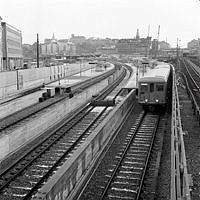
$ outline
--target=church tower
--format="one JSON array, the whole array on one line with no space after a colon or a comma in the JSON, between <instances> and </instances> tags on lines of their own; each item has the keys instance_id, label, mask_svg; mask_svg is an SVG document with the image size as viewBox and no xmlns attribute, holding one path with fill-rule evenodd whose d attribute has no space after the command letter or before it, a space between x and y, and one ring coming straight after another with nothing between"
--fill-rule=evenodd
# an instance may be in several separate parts
<instances>
[{"instance_id":1,"label":"church tower","mask_svg":"<svg viewBox=\"0 0 200 200\"><path fill-rule=\"evenodd\" d=\"M55 37L54 32L51 40L51 42L56 43L57 41Z\"/></svg>"},{"instance_id":2,"label":"church tower","mask_svg":"<svg viewBox=\"0 0 200 200\"><path fill-rule=\"evenodd\" d=\"M137 29L136 37L137 41L140 37L139 36L139 29Z\"/></svg>"}]
</instances>

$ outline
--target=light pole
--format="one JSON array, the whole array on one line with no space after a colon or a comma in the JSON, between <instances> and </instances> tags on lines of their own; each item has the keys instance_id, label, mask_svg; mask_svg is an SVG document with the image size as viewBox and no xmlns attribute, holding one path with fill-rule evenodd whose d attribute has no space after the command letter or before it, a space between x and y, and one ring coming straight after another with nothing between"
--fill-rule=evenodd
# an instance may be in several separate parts
<instances>
[{"instance_id":1,"label":"light pole","mask_svg":"<svg viewBox=\"0 0 200 200\"><path fill-rule=\"evenodd\" d=\"M59 68L60 66L58 64L58 76L59 86L60 84L60 72Z\"/></svg>"},{"instance_id":2,"label":"light pole","mask_svg":"<svg viewBox=\"0 0 200 200\"><path fill-rule=\"evenodd\" d=\"M36 56L37 64L37 68L39 68L39 35L37 32L37 37L36 50Z\"/></svg>"},{"instance_id":3,"label":"light pole","mask_svg":"<svg viewBox=\"0 0 200 200\"><path fill-rule=\"evenodd\" d=\"M58 75L59 80L58 78L59 84L60 86L60 75Z\"/></svg>"}]
</instances>

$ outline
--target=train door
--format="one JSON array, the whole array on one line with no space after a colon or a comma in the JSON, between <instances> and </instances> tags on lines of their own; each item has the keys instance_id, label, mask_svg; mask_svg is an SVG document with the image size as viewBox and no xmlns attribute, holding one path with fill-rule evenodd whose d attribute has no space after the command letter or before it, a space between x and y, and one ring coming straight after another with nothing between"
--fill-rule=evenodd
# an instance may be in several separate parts
<instances>
[{"instance_id":1,"label":"train door","mask_svg":"<svg viewBox=\"0 0 200 200\"><path fill-rule=\"evenodd\" d=\"M154 101L155 97L155 93L154 95L155 87L154 89L155 85L154 83L149 83L149 102L156 102Z\"/></svg>"}]
</instances>

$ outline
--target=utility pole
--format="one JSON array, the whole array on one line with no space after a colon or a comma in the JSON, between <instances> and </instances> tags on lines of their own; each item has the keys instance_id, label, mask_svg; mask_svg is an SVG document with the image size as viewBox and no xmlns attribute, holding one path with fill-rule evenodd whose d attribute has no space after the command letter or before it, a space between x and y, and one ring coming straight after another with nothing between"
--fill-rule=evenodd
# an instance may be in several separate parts
<instances>
[{"instance_id":1,"label":"utility pole","mask_svg":"<svg viewBox=\"0 0 200 200\"><path fill-rule=\"evenodd\" d=\"M178 43L179 39L177 37L177 68L179 69L180 68L179 63L179 50L178 47L179 49L179 44Z\"/></svg>"},{"instance_id":2,"label":"utility pole","mask_svg":"<svg viewBox=\"0 0 200 200\"><path fill-rule=\"evenodd\" d=\"M36 51L37 61L37 68L39 68L39 36L37 32L37 42L36 46L38 47L36 47L37 53Z\"/></svg>"},{"instance_id":3,"label":"utility pole","mask_svg":"<svg viewBox=\"0 0 200 200\"><path fill-rule=\"evenodd\" d=\"M179 56L178 47L178 37L177 39L177 60Z\"/></svg>"}]
</instances>

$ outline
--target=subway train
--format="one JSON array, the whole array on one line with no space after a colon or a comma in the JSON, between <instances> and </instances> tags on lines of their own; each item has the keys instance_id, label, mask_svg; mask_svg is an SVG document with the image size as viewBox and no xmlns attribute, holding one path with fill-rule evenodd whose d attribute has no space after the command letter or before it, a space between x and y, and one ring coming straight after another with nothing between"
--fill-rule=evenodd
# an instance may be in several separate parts
<instances>
[{"instance_id":1,"label":"subway train","mask_svg":"<svg viewBox=\"0 0 200 200\"><path fill-rule=\"evenodd\" d=\"M138 103L142 105L145 111L146 110L155 111L153 110L160 109L165 110L166 106L169 101L169 106L170 104L172 92L172 82L173 66L167 63L161 62L159 62L153 69L149 69L143 76L138 78L138 84L137 81L137 77L134 75L132 75L125 86L123 86L119 93L117 99L116 97L116 101L121 101L127 94L133 90L135 90L135 92L137 99Z\"/></svg>"},{"instance_id":2,"label":"subway train","mask_svg":"<svg viewBox=\"0 0 200 200\"><path fill-rule=\"evenodd\" d=\"M160 63L155 67L147 72L144 76L139 78L138 83L138 103L142 105L145 110L150 110L160 107L158 108L163 108L165 109L168 102L171 98L172 75L172 67L170 64L164 63Z\"/></svg>"}]
</instances>

